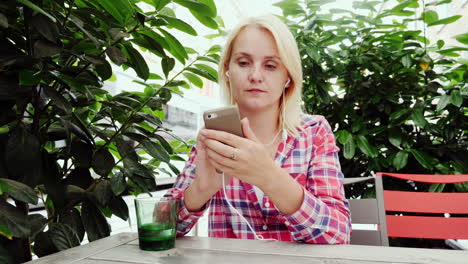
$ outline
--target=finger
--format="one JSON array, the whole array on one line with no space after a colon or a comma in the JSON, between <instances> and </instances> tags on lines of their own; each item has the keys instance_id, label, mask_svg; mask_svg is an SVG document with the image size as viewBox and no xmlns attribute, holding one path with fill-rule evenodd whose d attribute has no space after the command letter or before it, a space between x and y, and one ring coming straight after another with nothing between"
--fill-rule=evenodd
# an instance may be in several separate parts
<instances>
[{"instance_id":1,"label":"finger","mask_svg":"<svg viewBox=\"0 0 468 264\"><path fill-rule=\"evenodd\" d=\"M216 152L211 150L212 149L207 149L207 155L210 162L214 165L213 161L214 162L217 164L221 164L224 167L228 168L232 168L236 165L234 163L235 161L228 157L222 155Z\"/></svg>"},{"instance_id":2,"label":"finger","mask_svg":"<svg viewBox=\"0 0 468 264\"><path fill-rule=\"evenodd\" d=\"M205 141L205 145L206 149L209 149L218 153L226 157L230 157L233 152L236 149L228 145L224 144L219 141L211 139L208 139Z\"/></svg>"},{"instance_id":3,"label":"finger","mask_svg":"<svg viewBox=\"0 0 468 264\"><path fill-rule=\"evenodd\" d=\"M243 132L245 138L249 139L258 143L261 143L256 136L252 129L251 129L249 121L247 117L246 117L241 120L241 121Z\"/></svg>"},{"instance_id":4,"label":"finger","mask_svg":"<svg viewBox=\"0 0 468 264\"><path fill-rule=\"evenodd\" d=\"M226 172L228 172L232 169L222 164L217 162L216 160L212 159L210 159L210 162L213 167L217 170L217 172L226 174Z\"/></svg>"},{"instance_id":5,"label":"finger","mask_svg":"<svg viewBox=\"0 0 468 264\"><path fill-rule=\"evenodd\" d=\"M202 129L200 132L201 135L207 138L216 140L233 147L239 148L243 143L246 139L230 133L222 131L207 129Z\"/></svg>"}]
</instances>

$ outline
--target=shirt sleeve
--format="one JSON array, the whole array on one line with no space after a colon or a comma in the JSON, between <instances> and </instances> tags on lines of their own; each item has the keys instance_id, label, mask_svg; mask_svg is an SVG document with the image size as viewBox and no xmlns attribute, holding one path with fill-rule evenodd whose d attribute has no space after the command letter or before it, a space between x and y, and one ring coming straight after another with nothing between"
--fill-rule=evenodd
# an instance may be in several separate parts
<instances>
[{"instance_id":1,"label":"shirt sleeve","mask_svg":"<svg viewBox=\"0 0 468 264\"><path fill-rule=\"evenodd\" d=\"M210 201L207 202L200 211L194 212L190 211L186 208L184 199L185 195L185 190L189 187L193 180L195 176L196 168L195 164L196 150L196 145L194 145L190 153L189 158L183 170L180 175L178 175L176 180L172 189L170 189L166 195L169 195L175 198L180 198L180 206L178 215L177 232L177 236L182 236L189 232L199 219L205 212L208 208Z\"/></svg>"},{"instance_id":2,"label":"shirt sleeve","mask_svg":"<svg viewBox=\"0 0 468 264\"><path fill-rule=\"evenodd\" d=\"M344 195L343 182L343 176L338 156L339 149L336 145L335 138L327 121L322 116L322 121L311 131L313 138L308 143L312 144L312 157L309 164L305 186L303 186L304 196L303 202L298 210L291 215L284 215L285 222L293 237L297 241L320 244L349 244L351 225L349 205Z\"/></svg>"}]
</instances>

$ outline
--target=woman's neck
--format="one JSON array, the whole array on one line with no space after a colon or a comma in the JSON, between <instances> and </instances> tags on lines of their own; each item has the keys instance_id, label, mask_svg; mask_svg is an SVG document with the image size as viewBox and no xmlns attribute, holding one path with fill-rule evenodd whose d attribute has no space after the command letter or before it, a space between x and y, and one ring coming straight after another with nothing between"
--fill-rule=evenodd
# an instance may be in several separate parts
<instances>
[{"instance_id":1,"label":"woman's neck","mask_svg":"<svg viewBox=\"0 0 468 264\"><path fill-rule=\"evenodd\" d=\"M258 139L264 144L269 144L272 142L279 131L280 127L279 124L279 113L278 108L259 112L249 112L240 110L241 118L247 117L249 119L249 123L252 130L255 134Z\"/></svg>"}]
</instances>

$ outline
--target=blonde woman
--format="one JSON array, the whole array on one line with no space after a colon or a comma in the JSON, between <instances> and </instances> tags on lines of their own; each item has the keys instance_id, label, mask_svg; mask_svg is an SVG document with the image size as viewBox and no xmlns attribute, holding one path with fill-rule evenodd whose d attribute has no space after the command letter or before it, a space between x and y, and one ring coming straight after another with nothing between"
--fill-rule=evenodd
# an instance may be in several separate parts
<instances>
[{"instance_id":1,"label":"blonde woman","mask_svg":"<svg viewBox=\"0 0 468 264\"><path fill-rule=\"evenodd\" d=\"M201 130L185 168L178 178L170 194L181 198L181 208L179 213L178 236L183 235L191 229L201 215L209 208L209 237L253 239L269 239L328 244L349 244L350 234L350 212L344 196L341 171L334 137L328 122L321 116L303 114L301 110L301 96L302 74L301 60L295 40L285 24L274 16L262 16L247 19L235 28L228 37L219 67L220 85L224 92L227 103L237 105L242 118L243 138L225 132L206 129ZM225 172L220 175L216 170Z\"/></svg>"}]
</instances>

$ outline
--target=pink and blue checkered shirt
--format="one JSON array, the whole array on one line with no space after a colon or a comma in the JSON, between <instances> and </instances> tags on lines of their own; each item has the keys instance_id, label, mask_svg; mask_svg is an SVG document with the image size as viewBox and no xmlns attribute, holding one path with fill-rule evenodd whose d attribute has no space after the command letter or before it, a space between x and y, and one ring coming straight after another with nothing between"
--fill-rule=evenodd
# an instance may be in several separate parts
<instances>
[{"instance_id":1,"label":"pink and blue checkered shirt","mask_svg":"<svg viewBox=\"0 0 468 264\"><path fill-rule=\"evenodd\" d=\"M233 178L226 186L227 198L236 209L240 211L257 233L267 239L274 239L282 241L293 241L323 244L349 244L351 225L349 206L344 194L342 174L337 153L339 149L336 145L334 136L328 123L323 116L313 115L303 115L301 122L303 128L298 137L289 136L278 146L275 161L304 187L304 200L299 210L290 215L283 215L269 199L266 195L259 201L252 185ZM194 146L184 169L175 182L174 187L168 192L174 196L181 198L181 206L177 228L177 235L181 236L189 232L202 214L209 208L209 237L255 239L254 235L249 229L247 225L228 205L222 190L215 194L207 203L203 210L196 212L188 211L184 203L184 191L190 184L195 176L195 169L196 146Z\"/></svg>"}]
</instances>

